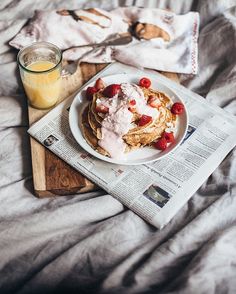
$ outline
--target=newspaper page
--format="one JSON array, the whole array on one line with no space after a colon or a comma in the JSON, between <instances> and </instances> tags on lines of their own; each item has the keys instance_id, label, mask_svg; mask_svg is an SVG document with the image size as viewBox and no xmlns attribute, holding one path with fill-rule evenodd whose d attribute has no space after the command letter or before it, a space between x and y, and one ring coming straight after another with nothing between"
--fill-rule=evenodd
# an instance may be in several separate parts
<instances>
[{"instance_id":1,"label":"newspaper page","mask_svg":"<svg viewBox=\"0 0 236 294\"><path fill-rule=\"evenodd\" d=\"M31 127L28 131L33 137L73 167L113 196L122 203L151 224L161 229L164 225L168 223L172 218L204 182L236 144L236 118L220 108L209 103L203 98L180 85L153 71L143 71L127 66L116 63L111 65L96 76L91 80L96 80L99 76L117 73L138 73L147 75L151 78L158 79L169 88L178 93L185 102L189 115L188 131L181 145L164 158L148 164L132 166L112 164L96 158L83 150L75 140L70 130L69 123L69 109L74 97L68 98Z\"/></svg>"}]
</instances>

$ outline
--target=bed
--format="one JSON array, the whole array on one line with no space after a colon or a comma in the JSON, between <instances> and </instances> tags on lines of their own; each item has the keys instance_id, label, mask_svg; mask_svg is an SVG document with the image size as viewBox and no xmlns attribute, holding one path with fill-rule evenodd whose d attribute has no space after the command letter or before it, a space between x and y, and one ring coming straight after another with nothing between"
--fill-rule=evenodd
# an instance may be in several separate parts
<instances>
[{"instance_id":1,"label":"bed","mask_svg":"<svg viewBox=\"0 0 236 294\"><path fill-rule=\"evenodd\" d=\"M16 51L7 44L34 13L35 9L73 8L82 7L97 6L107 9L119 6L130 5L154 7L157 1L52 1L2 0L0 6L0 200L0 293L187 293L236 293L236 149L232 151L176 216L160 231L147 223L112 197L101 191L77 195L40 199L34 197L31 164L29 137L27 133L28 126L27 105L16 64ZM203 1L164 1L158 1L158 7L171 9L177 13L184 13L191 10L200 12L201 21L199 43L199 73L194 76L181 75L181 83L232 114L236 115L236 1L211 0Z\"/></svg>"}]
</instances>

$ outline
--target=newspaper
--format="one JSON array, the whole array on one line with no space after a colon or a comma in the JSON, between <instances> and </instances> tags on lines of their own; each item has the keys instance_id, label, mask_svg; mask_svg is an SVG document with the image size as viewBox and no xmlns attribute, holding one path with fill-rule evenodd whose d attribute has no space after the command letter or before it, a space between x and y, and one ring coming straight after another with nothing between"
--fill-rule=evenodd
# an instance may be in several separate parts
<instances>
[{"instance_id":1,"label":"newspaper","mask_svg":"<svg viewBox=\"0 0 236 294\"><path fill-rule=\"evenodd\" d=\"M153 79L157 79L180 95L185 102L189 115L189 124L187 134L182 144L166 157L149 164L130 166L112 164L95 158L82 149L73 137L69 125L69 108L75 96L70 97L56 107L36 123L28 130L29 134L73 167L113 196L122 203L155 227L161 228L166 225L216 168L228 153L236 144L236 118L220 108L209 103L205 99L158 73L150 70L143 71L118 63L109 66L88 82L95 80L100 76L117 73L140 73ZM85 85L80 90L84 89Z\"/></svg>"}]
</instances>

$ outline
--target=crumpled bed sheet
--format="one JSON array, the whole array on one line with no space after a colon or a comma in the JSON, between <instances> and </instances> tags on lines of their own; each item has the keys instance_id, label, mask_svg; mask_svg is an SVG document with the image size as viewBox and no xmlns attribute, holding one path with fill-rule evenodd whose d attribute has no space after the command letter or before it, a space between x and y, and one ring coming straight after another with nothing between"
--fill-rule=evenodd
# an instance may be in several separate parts
<instances>
[{"instance_id":1,"label":"crumpled bed sheet","mask_svg":"<svg viewBox=\"0 0 236 294\"><path fill-rule=\"evenodd\" d=\"M51 1L3 0L0 4L0 233L0 293L164 293L236 293L236 149L232 151L183 208L178 213L166 227L160 231L148 224L109 195L100 192L49 199L38 199L33 196L33 190L29 138L27 131L28 125L26 100L21 86L15 60L17 51L9 47L8 43L32 15L35 9L75 8L93 6L110 9L120 5L154 6L156 1ZM202 95L208 100L236 115L236 1L215 0L201 1L163 1L159 2L161 8L168 8L178 13L185 13L191 9L200 12L201 23L199 41L199 75L192 77L182 75L181 80L184 85Z\"/></svg>"}]
</instances>

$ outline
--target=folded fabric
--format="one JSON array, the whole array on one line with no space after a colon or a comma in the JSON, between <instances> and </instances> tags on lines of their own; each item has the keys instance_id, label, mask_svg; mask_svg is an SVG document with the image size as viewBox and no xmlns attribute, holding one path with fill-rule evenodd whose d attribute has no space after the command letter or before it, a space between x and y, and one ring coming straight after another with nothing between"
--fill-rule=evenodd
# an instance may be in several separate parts
<instances>
[{"instance_id":1,"label":"folded fabric","mask_svg":"<svg viewBox=\"0 0 236 294\"><path fill-rule=\"evenodd\" d=\"M68 60L77 60L94 63L107 63L116 61L135 66L165 71L189 74L196 74L198 67L198 53L197 42L198 38L199 16L197 12L190 12L184 15L177 15L170 11L158 9L131 7L121 7L109 12L100 9L72 10L50 11L36 11L34 16L28 25L22 28L20 32L10 41L10 45L18 49L37 41L47 41L55 44L65 51L64 58ZM99 43L109 38L115 34L122 34L128 32L133 35L133 41L127 45L95 48L91 47L77 48L67 49L72 47L77 46L95 43Z\"/></svg>"}]
</instances>

